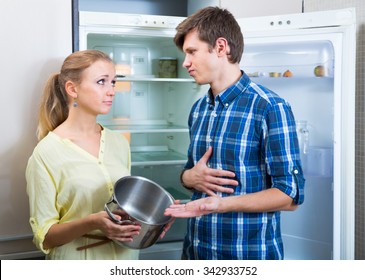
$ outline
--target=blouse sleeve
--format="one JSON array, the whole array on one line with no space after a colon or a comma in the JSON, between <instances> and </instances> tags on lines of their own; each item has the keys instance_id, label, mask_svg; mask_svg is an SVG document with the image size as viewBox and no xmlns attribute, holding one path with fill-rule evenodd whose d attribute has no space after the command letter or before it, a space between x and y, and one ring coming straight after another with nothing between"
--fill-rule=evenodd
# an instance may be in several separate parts
<instances>
[{"instance_id":1,"label":"blouse sleeve","mask_svg":"<svg viewBox=\"0 0 365 280\"><path fill-rule=\"evenodd\" d=\"M27 192L29 198L30 210L30 219L29 221L34 235L33 240L34 244L47 255L51 250L43 248L43 242L48 231L51 226L59 222L59 215L56 204L57 190L51 173L50 173L39 155L35 152L30 158L26 170Z\"/></svg>"}]
</instances>

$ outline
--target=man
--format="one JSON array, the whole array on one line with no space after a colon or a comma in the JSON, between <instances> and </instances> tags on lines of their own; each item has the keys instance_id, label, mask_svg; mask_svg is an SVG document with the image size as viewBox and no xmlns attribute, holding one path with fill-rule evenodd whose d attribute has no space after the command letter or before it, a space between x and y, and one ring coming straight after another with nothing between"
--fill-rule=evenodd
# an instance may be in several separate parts
<instances>
[{"instance_id":1,"label":"man","mask_svg":"<svg viewBox=\"0 0 365 280\"><path fill-rule=\"evenodd\" d=\"M280 225L280 210L294 210L304 201L304 180L300 161L299 150L294 117L289 104L272 91L252 82L239 66L243 51L243 37L239 26L229 11L215 7L207 7L197 12L178 25L174 42L186 55L183 65L198 84L209 84L210 88L206 96L200 99L193 105L189 118L190 144L188 152L188 160L181 176L183 186L193 191L192 201L186 204L173 205L166 210L165 214L177 217L188 217L188 229L183 248L183 259L284 259Z\"/></svg>"}]
</instances>

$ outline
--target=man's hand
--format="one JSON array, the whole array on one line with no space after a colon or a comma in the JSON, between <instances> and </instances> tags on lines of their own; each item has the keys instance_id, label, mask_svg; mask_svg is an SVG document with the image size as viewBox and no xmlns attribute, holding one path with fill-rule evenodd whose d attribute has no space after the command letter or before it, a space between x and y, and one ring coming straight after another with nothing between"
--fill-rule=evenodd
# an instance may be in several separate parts
<instances>
[{"instance_id":1,"label":"man's hand","mask_svg":"<svg viewBox=\"0 0 365 280\"><path fill-rule=\"evenodd\" d=\"M198 191L203 192L211 196L215 196L216 192L229 193L233 193L235 189L228 187L223 187L223 185L228 185L234 187L238 185L238 181L230 178L235 178L235 173L230 171L214 169L208 167L208 163L209 159L212 154L212 146L207 151L194 167L184 172L182 179L185 185ZM222 178L227 177L229 178Z\"/></svg>"},{"instance_id":2,"label":"man's hand","mask_svg":"<svg viewBox=\"0 0 365 280\"><path fill-rule=\"evenodd\" d=\"M174 204L167 208L164 213L166 216L170 216L178 218L184 218L195 217L217 212L219 211L219 205L222 199L221 197L215 196L211 196L209 197L200 199L189 202L185 204Z\"/></svg>"}]
</instances>

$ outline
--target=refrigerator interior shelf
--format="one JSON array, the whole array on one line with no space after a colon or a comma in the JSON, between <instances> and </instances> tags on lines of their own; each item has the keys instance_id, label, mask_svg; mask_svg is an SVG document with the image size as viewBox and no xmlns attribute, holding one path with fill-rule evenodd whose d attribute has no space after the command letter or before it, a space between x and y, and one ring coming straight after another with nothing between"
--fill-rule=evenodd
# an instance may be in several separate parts
<instances>
[{"instance_id":1,"label":"refrigerator interior shelf","mask_svg":"<svg viewBox=\"0 0 365 280\"><path fill-rule=\"evenodd\" d=\"M301 76L283 77L284 76L276 77L262 76L258 77L254 76L249 76L251 80L258 82L262 82L270 80L277 80L282 82L283 81L291 81L293 80L297 82L312 82L316 81L320 82L324 82L328 81L332 83L334 78L330 76L321 77L317 77L313 75L314 76L310 76L304 77L306 76Z\"/></svg>"},{"instance_id":2,"label":"refrigerator interior shelf","mask_svg":"<svg viewBox=\"0 0 365 280\"><path fill-rule=\"evenodd\" d=\"M186 83L187 82L191 83L195 83L195 80L188 78L164 78L148 77L130 76L127 76L123 77L117 77L117 81L142 82L182 82Z\"/></svg>"},{"instance_id":3,"label":"refrigerator interior shelf","mask_svg":"<svg viewBox=\"0 0 365 280\"><path fill-rule=\"evenodd\" d=\"M132 161L131 165L134 166L157 165L161 165L180 164L185 164L186 162L186 157L178 153L170 151L166 152L133 152L131 153Z\"/></svg>"},{"instance_id":4,"label":"refrigerator interior shelf","mask_svg":"<svg viewBox=\"0 0 365 280\"><path fill-rule=\"evenodd\" d=\"M183 126L165 124L162 124L158 125L108 125L104 126L114 131L125 133L125 132L134 133L161 133L170 132L168 133L175 132L181 132L183 133L188 132L188 128Z\"/></svg>"},{"instance_id":5,"label":"refrigerator interior shelf","mask_svg":"<svg viewBox=\"0 0 365 280\"><path fill-rule=\"evenodd\" d=\"M184 164L187 160L185 155L179 153L172 150L169 150L167 146L131 146L131 156L132 166L145 165L160 165L169 164L167 165L176 164Z\"/></svg>"}]
</instances>

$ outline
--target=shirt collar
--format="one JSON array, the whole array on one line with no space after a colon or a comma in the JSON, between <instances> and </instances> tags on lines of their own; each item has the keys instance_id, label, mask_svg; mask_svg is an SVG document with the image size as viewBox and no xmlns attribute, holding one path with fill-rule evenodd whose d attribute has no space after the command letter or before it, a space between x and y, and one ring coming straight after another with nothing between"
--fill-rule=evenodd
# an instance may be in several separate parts
<instances>
[{"instance_id":1,"label":"shirt collar","mask_svg":"<svg viewBox=\"0 0 365 280\"><path fill-rule=\"evenodd\" d=\"M242 75L240 79L234 84L216 96L215 100L216 102L220 102L224 107L229 107L230 103L232 103L236 97L245 92L248 86L251 82L250 78L241 70ZM214 98L211 88L210 88L207 94L207 98L206 99L207 103L212 104L213 106L214 102L213 98Z\"/></svg>"}]
</instances>

